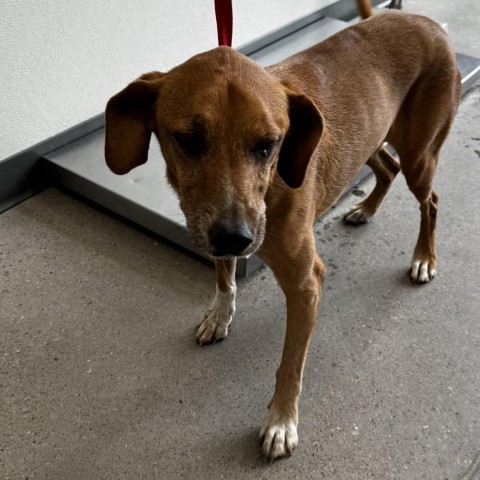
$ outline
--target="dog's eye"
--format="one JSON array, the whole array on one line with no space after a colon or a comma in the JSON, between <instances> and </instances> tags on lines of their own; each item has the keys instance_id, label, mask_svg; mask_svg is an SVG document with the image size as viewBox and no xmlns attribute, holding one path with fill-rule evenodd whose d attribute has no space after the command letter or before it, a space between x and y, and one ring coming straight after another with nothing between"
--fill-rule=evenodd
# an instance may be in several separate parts
<instances>
[{"instance_id":1,"label":"dog's eye","mask_svg":"<svg viewBox=\"0 0 480 480\"><path fill-rule=\"evenodd\" d=\"M269 139L267 140L262 140L255 145L251 150L252 155L259 159L267 159L271 156L280 141L276 139L274 140Z\"/></svg>"},{"instance_id":2,"label":"dog's eye","mask_svg":"<svg viewBox=\"0 0 480 480\"><path fill-rule=\"evenodd\" d=\"M202 133L200 132L177 132L173 134L174 140L179 148L185 155L193 157L199 157L205 154L207 149L207 143Z\"/></svg>"}]
</instances>

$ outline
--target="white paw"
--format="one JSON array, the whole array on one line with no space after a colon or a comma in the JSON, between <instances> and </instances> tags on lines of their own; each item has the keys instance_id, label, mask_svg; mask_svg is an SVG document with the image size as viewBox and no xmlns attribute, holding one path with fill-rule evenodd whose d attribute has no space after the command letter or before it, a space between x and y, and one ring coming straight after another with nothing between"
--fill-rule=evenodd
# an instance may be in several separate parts
<instances>
[{"instance_id":1,"label":"white paw","mask_svg":"<svg viewBox=\"0 0 480 480\"><path fill-rule=\"evenodd\" d=\"M267 417L260 431L260 438L262 442L262 448L265 456L268 460L272 461L277 458L290 455L298 443L298 438L296 422L288 417L278 414L272 404L269 410Z\"/></svg>"},{"instance_id":2,"label":"white paw","mask_svg":"<svg viewBox=\"0 0 480 480\"><path fill-rule=\"evenodd\" d=\"M432 262L413 259L411 267L411 278L414 282L419 283L426 283L432 280L436 275L435 264Z\"/></svg>"},{"instance_id":3,"label":"white paw","mask_svg":"<svg viewBox=\"0 0 480 480\"><path fill-rule=\"evenodd\" d=\"M373 215L370 211L368 211L360 204L349 211L344 215L344 222L352 224L360 224L367 223Z\"/></svg>"},{"instance_id":4,"label":"white paw","mask_svg":"<svg viewBox=\"0 0 480 480\"><path fill-rule=\"evenodd\" d=\"M199 324L196 329L196 339L198 344L202 345L216 342L225 338L228 334L228 328L233 318L235 311L235 302L236 286L232 285L227 293L221 292L217 287L216 294L213 301L201 322Z\"/></svg>"}]
</instances>

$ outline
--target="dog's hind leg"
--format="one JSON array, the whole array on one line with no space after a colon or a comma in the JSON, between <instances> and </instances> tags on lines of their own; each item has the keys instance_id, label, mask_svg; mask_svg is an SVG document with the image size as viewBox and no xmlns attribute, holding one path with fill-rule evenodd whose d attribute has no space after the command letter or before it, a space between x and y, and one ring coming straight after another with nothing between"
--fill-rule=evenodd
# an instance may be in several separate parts
<instances>
[{"instance_id":1,"label":"dog's hind leg","mask_svg":"<svg viewBox=\"0 0 480 480\"><path fill-rule=\"evenodd\" d=\"M216 276L217 280L215 296L207 312L202 320L196 328L196 337L197 341L200 345L214 343L225 338L228 334L228 328L232 320L235 313L235 306L236 286L235 277L236 257L226 259L216 259L215 264Z\"/></svg>"},{"instance_id":2,"label":"dog's hind leg","mask_svg":"<svg viewBox=\"0 0 480 480\"><path fill-rule=\"evenodd\" d=\"M440 149L447 135L454 117L446 120L443 126L439 128L423 123L424 130L422 137L408 139L405 135L405 141L397 147L400 157L400 165L410 191L414 194L420 205L421 216L420 231L412 259L411 266L411 277L414 282L421 283L427 283L436 276L436 254L435 239L436 221L438 206L438 195L433 190L433 184L439 156ZM436 132L428 135L429 130Z\"/></svg>"},{"instance_id":3,"label":"dog's hind leg","mask_svg":"<svg viewBox=\"0 0 480 480\"><path fill-rule=\"evenodd\" d=\"M421 215L420 230L417 242L414 251L411 264L411 277L414 282L421 283L427 283L436 276L436 256L435 237L436 221L438 206L438 196L433 190L433 183L438 161L440 148L447 135L451 122L448 123L434 135L430 136L425 133L429 131L425 130L423 138L417 138L417 145L412 141L399 146L399 150L401 168L409 188L419 202Z\"/></svg>"},{"instance_id":4,"label":"dog's hind leg","mask_svg":"<svg viewBox=\"0 0 480 480\"><path fill-rule=\"evenodd\" d=\"M451 128L461 96L461 77L455 66L455 61L452 52L448 52L443 61L438 60L438 68L420 78L410 91L401 108L387 138L399 154L401 169L409 188L420 204L421 217L420 230L411 263L411 277L414 282L427 283L435 277L437 265L435 239L436 222L438 206L438 196L433 190L434 177L436 172L440 151Z\"/></svg>"},{"instance_id":5,"label":"dog's hind leg","mask_svg":"<svg viewBox=\"0 0 480 480\"><path fill-rule=\"evenodd\" d=\"M430 196L425 200L420 203L421 218L421 222L419 235L412 259L411 270L411 277L414 282L420 283L424 283L428 282L434 278L436 274L436 256L435 237L436 221L438 206L438 195L432 190Z\"/></svg>"},{"instance_id":6,"label":"dog's hind leg","mask_svg":"<svg viewBox=\"0 0 480 480\"><path fill-rule=\"evenodd\" d=\"M411 277L414 282L425 283L433 279L436 274L436 258L435 237L436 221L438 206L438 196L433 190L433 182L438 160L438 151L446 135L446 132L440 142L434 142L438 145L435 149L429 148L414 150L400 149L400 164L409 188L419 202L421 215L420 230L411 264Z\"/></svg>"},{"instance_id":7,"label":"dog's hind leg","mask_svg":"<svg viewBox=\"0 0 480 480\"><path fill-rule=\"evenodd\" d=\"M393 156L388 151L385 147L381 147L368 161L367 164L372 170L376 178L376 183L374 188L367 198L344 215L344 222L351 224L362 224L367 222L377 211L383 199L390 187L395 177L400 170L399 164Z\"/></svg>"}]
</instances>

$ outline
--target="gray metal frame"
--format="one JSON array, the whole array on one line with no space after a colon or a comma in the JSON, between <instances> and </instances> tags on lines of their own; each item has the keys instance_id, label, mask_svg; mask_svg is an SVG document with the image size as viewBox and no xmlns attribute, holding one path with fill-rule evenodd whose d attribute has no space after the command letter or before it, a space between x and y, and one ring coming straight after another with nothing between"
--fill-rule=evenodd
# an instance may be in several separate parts
<instances>
[{"instance_id":1,"label":"gray metal frame","mask_svg":"<svg viewBox=\"0 0 480 480\"><path fill-rule=\"evenodd\" d=\"M104 115L102 114L90 119L57 135L35 145L19 153L0 161L0 213L10 208L45 189L50 183L48 176L45 172L42 160L44 156L67 145L104 127Z\"/></svg>"}]
</instances>

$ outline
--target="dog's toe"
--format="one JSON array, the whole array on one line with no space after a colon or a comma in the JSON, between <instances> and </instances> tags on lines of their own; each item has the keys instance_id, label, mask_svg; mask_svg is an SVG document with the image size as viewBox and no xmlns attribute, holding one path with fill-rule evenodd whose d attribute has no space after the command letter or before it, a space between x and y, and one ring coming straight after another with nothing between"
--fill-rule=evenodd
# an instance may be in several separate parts
<instances>
[{"instance_id":1,"label":"dog's toe","mask_svg":"<svg viewBox=\"0 0 480 480\"><path fill-rule=\"evenodd\" d=\"M271 407L260 432L260 437L262 444L262 449L265 456L268 461L272 461L278 458L291 455L292 451L298 445L298 437L296 423L291 419L285 416L279 414Z\"/></svg>"},{"instance_id":2,"label":"dog's toe","mask_svg":"<svg viewBox=\"0 0 480 480\"><path fill-rule=\"evenodd\" d=\"M345 223L350 224L356 225L360 224L364 224L368 222L372 216L372 213L367 210L361 205L357 205L352 209L345 214L343 218Z\"/></svg>"},{"instance_id":3,"label":"dog's toe","mask_svg":"<svg viewBox=\"0 0 480 480\"><path fill-rule=\"evenodd\" d=\"M209 310L196 329L196 339L198 344L202 345L214 343L227 337L229 326L232 320L232 315L228 315L227 319L219 317L216 311Z\"/></svg>"},{"instance_id":4,"label":"dog's toe","mask_svg":"<svg viewBox=\"0 0 480 480\"><path fill-rule=\"evenodd\" d=\"M224 339L228 334L228 329L235 313L235 298L236 288L233 284L227 292L220 292L217 287L216 295L204 317L197 327L195 335L198 344L202 345L214 343Z\"/></svg>"},{"instance_id":5,"label":"dog's toe","mask_svg":"<svg viewBox=\"0 0 480 480\"><path fill-rule=\"evenodd\" d=\"M410 275L412 280L416 283L427 283L432 280L436 276L436 272L435 263L427 260L425 261L414 259L412 262Z\"/></svg>"}]
</instances>

